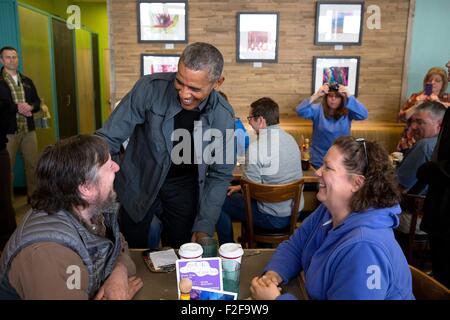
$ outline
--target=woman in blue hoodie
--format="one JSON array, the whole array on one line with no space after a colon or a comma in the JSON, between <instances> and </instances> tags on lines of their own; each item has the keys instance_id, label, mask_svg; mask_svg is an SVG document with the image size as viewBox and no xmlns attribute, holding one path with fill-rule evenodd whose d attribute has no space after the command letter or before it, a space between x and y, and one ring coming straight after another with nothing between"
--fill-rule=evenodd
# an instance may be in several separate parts
<instances>
[{"instance_id":1,"label":"woman in blue hoodie","mask_svg":"<svg viewBox=\"0 0 450 320\"><path fill-rule=\"evenodd\" d=\"M318 91L309 98L301 102L296 109L298 115L306 119L312 120L313 124L311 152L311 163L314 168L318 168L322 166L323 158L334 141L337 137L350 135L352 120L365 120L368 116L368 112L364 105L351 95L346 87L342 85L326 83L320 87Z\"/></svg>"},{"instance_id":2,"label":"woman in blue hoodie","mask_svg":"<svg viewBox=\"0 0 450 320\"><path fill-rule=\"evenodd\" d=\"M293 299L293 295L280 293L278 286L287 282L304 270L307 294L313 299L413 299L411 276L407 261L400 247L394 238L393 229L398 226L401 209L398 203L400 195L395 177L395 173L389 161L387 152L377 143L351 137L341 137L336 140L324 158L324 163L317 172L319 179L319 190L317 197L322 203L303 223L290 239L280 244L264 271L263 276L252 279L251 291L254 299Z\"/></svg>"}]
</instances>

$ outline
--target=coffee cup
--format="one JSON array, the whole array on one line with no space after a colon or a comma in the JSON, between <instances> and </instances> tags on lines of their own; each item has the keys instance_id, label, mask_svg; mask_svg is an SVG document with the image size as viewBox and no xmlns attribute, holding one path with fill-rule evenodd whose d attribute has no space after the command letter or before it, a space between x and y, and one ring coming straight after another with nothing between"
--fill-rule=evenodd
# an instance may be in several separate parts
<instances>
[{"instance_id":1,"label":"coffee cup","mask_svg":"<svg viewBox=\"0 0 450 320\"><path fill-rule=\"evenodd\" d=\"M202 258L203 253L203 249L201 245L197 243L186 243L179 247L178 255L180 256L180 259L197 259Z\"/></svg>"},{"instance_id":2,"label":"coffee cup","mask_svg":"<svg viewBox=\"0 0 450 320\"><path fill-rule=\"evenodd\" d=\"M233 292L239 294L240 280L240 270L242 257L244 253L241 245L236 243L227 243L220 246L219 250L219 254L222 260L222 271L223 285L224 291L228 291Z\"/></svg>"},{"instance_id":3,"label":"coffee cup","mask_svg":"<svg viewBox=\"0 0 450 320\"><path fill-rule=\"evenodd\" d=\"M242 244L234 243L225 243L220 246L219 250L219 254L222 259L227 260L234 260L238 262L240 265L244 252L241 245Z\"/></svg>"}]
</instances>

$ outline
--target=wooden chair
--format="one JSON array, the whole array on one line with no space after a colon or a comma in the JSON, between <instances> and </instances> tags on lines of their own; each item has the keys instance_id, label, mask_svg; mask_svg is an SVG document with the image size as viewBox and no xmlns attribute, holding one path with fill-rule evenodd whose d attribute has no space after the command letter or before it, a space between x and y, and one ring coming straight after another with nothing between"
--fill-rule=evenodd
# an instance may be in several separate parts
<instances>
[{"instance_id":1,"label":"wooden chair","mask_svg":"<svg viewBox=\"0 0 450 320\"><path fill-rule=\"evenodd\" d=\"M411 275L412 273L412 278L413 294L417 300L450 300L450 290L436 280L429 276L425 273L418 269L410 265Z\"/></svg>"},{"instance_id":2,"label":"wooden chair","mask_svg":"<svg viewBox=\"0 0 450 320\"><path fill-rule=\"evenodd\" d=\"M302 189L304 184L303 178L294 182L280 185L272 185L255 183L242 179L241 184L246 213L246 222L242 232L242 241L246 244L248 248L255 248L257 243L278 244L287 239L292 235L296 227L300 202L301 202ZM253 225L252 199L260 202L275 203L289 200L293 200L290 223L289 226L283 229L266 229L258 228Z\"/></svg>"},{"instance_id":3,"label":"wooden chair","mask_svg":"<svg viewBox=\"0 0 450 320\"><path fill-rule=\"evenodd\" d=\"M416 234L416 230L418 218L422 218L424 213L423 209L425 198L425 196L423 196L412 194L402 194L401 207L403 212L411 215L411 221L409 231L407 234L397 231L396 236L404 252L409 264L423 269L426 259L428 253L429 255L429 239L427 234Z\"/></svg>"}]
</instances>

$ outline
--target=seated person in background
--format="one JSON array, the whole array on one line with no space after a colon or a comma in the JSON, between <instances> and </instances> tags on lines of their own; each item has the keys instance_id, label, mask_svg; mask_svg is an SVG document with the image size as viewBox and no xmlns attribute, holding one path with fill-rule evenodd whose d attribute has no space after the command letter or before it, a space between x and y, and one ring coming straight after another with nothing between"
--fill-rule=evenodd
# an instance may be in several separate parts
<instances>
[{"instance_id":1,"label":"seated person in background","mask_svg":"<svg viewBox=\"0 0 450 320\"><path fill-rule=\"evenodd\" d=\"M245 157L245 153L248 148L250 141L250 139L245 127L240 119L241 118L236 117L235 120L235 126L236 148L236 153L238 161L243 159L240 159L244 157Z\"/></svg>"},{"instance_id":2,"label":"seated person in background","mask_svg":"<svg viewBox=\"0 0 450 320\"><path fill-rule=\"evenodd\" d=\"M418 168L424 163L431 160L431 156L433 152L441 126L443 117L445 113L446 109L440 102L425 102L418 107L412 118L411 128L413 129L418 140L410 150L396 169L397 173L398 181L402 190L407 192L417 183L416 173ZM422 190L419 194L425 195L427 190Z\"/></svg>"},{"instance_id":3,"label":"seated person in background","mask_svg":"<svg viewBox=\"0 0 450 320\"><path fill-rule=\"evenodd\" d=\"M31 199L32 210L24 218L23 222L12 235L2 255L0 265L0 299L131 299L142 286L142 279L129 276L135 273L135 265L128 255L128 246L119 231L115 201L116 195L113 189L113 182L119 167L110 157L108 146L100 137L81 135L66 139L46 148L38 162L36 173L38 180L37 188Z\"/></svg>"},{"instance_id":4,"label":"seated person in background","mask_svg":"<svg viewBox=\"0 0 450 320\"><path fill-rule=\"evenodd\" d=\"M297 106L296 110L299 116L307 119L311 119L313 123L312 144L310 149L312 166L318 168L322 166L324 156L337 137L350 135L351 129L351 124L352 120L365 120L368 116L368 112L364 105L351 95L346 87L342 85L326 83L320 87L318 91L309 98L304 100ZM321 102L314 102L320 98L322 98Z\"/></svg>"},{"instance_id":5,"label":"seated person in background","mask_svg":"<svg viewBox=\"0 0 450 320\"><path fill-rule=\"evenodd\" d=\"M450 244L450 109L447 109L442 122L440 134L431 160L420 167L417 173L418 179L429 186L424 205L424 216L420 225L421 229L428 233L430 241L430 245L433 277L444 285L450 289L450 256L449 252Z\"/></svg>"},{"instance_id":6,"label":"seated person in background","mask_svg":"<svg viewBox=\"0 0 450 320\"><path fill-rule=\"evenodd\" d=\"M377 143L351 137L340 137L334 143L325 156L323 165L317 172L319 179L319 190L317 197L322 203L302 224L290 239L280 244L264 271L263 276L253 278L251 286L252 297L256 299L293 299L291 294L281 294L277 286L286 283L304 270L306 285L306 290L310 298L319 300L336 299L414 299L412 292L412 280L407 261L391 230L398 225L398 216L401 211L399 204L400 194L394 171L386 151Z\"/></svg>"},{"instance_id":7,"label":"seated person in background","mask_svg":"<svg viewBox=\"0 0 450 320\"><path fill-rule=\"evenodd\" d=\"M399 113L399 119L406 122L406 126L404 131L397 146L397 151L406 153L414 144L417 140L411 127L411 122L410 117L414 114L417 107L424 102L429 101L434 101L443 103L446 108L450 105L450 101L448 97L445 93L447 88L448 82L447 75L444 69L436 67L429 70L425 76L423 82L423 90L420 92L412 94L405 104L404 104ZM427 90L431 90L427 92L426 88L427 84L432 86Z\"/></svg>"},{"instance_id":8,"label":"seated person in background","mask_svg":"<svg viewBox=\"0 0 450 320\"><path fill-rule=\"evenodd\" d=\"M411 127L414 131L419 140L414 144L396 170L399 184L401 189L407 193L411 193L425 195L427 190L427 185L417 184L416 174L419 167L426 162L431 160L432 153L437 141L437 137L441 128L442 120L446 110L440 102L426 102L420 105L412 117ZM404 233L409 233L411 218L411 214L401 214L400 219L400 224L397 230ZM419 227L421 219L422 218L418 217L416 234L423 234Z\"/></svg>"},{"instance_id":9,"label":"seated person in background","mask_svg":"<svg viewBox=\"0 0 450 320\"><path fill-rule=\"evenodd\" d=\"M245 151L246 151L248 147L250 142L250 138L244 125L239 117L235 117L235 127L236 147L236 151L238 163L242 159L240 158L245 157ZM219 90L218 93L228 102L229 102L228 97L224 92Z\"/></svg>"},{"instance_id":10,"label":"seated person in background","mask_svg":"<svg viewBox=\"0 0 450 320\"><path fill-rule=\"evenodd\" d=\"M248 151L248 157L243 170L243 179L263 184L283 184L295 181L302 177L300 151L297 143L293 137L282 129L279 124L279 105L270 98L264 97L252 103L250 107L250 113L247 119L257 135L257 139L251 142ZM246 215L244 205L244 200L240 192L241 186L228 186L228 191L216 228L220 245L221 244L233 241L232 219L237 219L241 221L246 221ZM263 203L252 201L253 219L255 226L266 229L278 229L287 227L290 222L290 218L292 201L276 203ZM303 202L299 208L303 208Z\"/></svg>"}]
</instances>

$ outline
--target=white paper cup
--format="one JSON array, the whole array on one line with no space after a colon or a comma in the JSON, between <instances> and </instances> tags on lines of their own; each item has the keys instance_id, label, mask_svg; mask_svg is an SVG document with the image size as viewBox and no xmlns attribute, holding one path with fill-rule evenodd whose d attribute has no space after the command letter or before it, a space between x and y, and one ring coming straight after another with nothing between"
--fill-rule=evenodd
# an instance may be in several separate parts
<instances>
[{"instance_id":1,"label":"white paper cup","mask_svg":"<svg viewBox=\"0 0 450 320\"><path fill-rule=\"evenodd\" d=\"M238 262L240 265L244 252L241 245L242 244L234 243L226 243L222 245L221 245L219 249L219 255L220 255L222 259L229 260L234 260Z\"/></svg>"},{"instance_id":2,"label":"white paper cup","mask_svg":"<svg viewBox=\"0 0 450 320\"><path fill-rule=\"evenodd\" d=\"M195 259L202 258L203 250L202 246L200 244L196 243L184 243L179 249L178 253L180 257L180 259Z\"/></svg>"}]
</instances>

